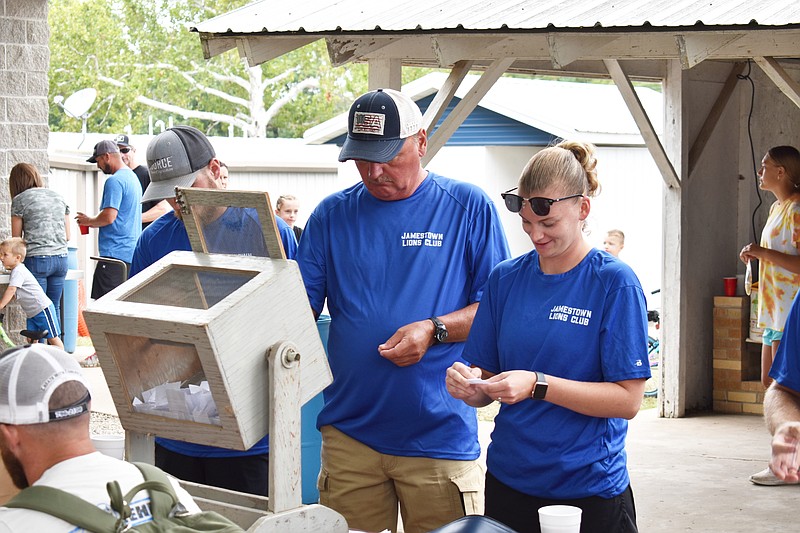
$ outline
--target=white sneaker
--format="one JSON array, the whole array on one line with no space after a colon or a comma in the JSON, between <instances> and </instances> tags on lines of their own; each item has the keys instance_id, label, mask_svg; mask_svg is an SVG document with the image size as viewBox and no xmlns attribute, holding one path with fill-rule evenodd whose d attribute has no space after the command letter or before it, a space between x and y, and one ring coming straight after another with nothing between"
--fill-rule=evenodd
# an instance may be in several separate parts
<instances>
[{"instance_id":1,"label":"white sneaker","mask_svg":"<svg viewBox=\"0 0 800 533\"><path fill-rule=\"evenodd\" d=\"M800 482L789 482L782 480L776 476L774 474L769 468L767 468L759 472L750 476L749 480L756 485L769 486L796 485Z\"/></svg>"}]
</instances>

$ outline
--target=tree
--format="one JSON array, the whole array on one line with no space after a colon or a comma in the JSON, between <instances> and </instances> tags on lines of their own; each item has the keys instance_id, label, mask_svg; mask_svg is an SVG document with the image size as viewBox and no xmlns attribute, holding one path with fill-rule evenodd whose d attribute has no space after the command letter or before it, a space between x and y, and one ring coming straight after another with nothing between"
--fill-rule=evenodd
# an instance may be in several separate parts
<instances>
[{"instance_id":1,"label":"tree","mask_svg":"<svg viewBox=\"0 0 800 533\"><path fill-rule=\"evenodd\" d=\"M232 126L238 135L299 137L306 129L347 109L352 99L366 89L366 65L350 65L346 68L331 68L322 40L250 69L233 51L207 61L203 59L198 36L187 29L190 25L247 4L245 0L50 0L51 49L50 96L68 95L84 87L95 87L101 101L94 106L87 125L90 131L116 133L130 127L133 132L147 131L151 122L160 120L166 123L172 116L182 123L193 125L211 135L227 135ZM49 123L54 131L75 129L75 123L53 105Z\"/></svg>"}]
</instances>

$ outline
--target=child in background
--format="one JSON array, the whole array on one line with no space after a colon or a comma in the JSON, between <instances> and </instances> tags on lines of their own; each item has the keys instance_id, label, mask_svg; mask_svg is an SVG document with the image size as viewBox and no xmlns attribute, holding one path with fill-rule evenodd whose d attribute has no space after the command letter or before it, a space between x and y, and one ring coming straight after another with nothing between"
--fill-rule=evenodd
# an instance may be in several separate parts
<instances>
[{"instance_id":1,"label":"child in background","mask_svg":"<svg viewBox=\"0 0 800 533\"><path fill-rule=\"evenodd\" d=\"M292 229L298 242L299 242L303 229L303 228L295 225L295 224L299 210L299 201L294 195L282 195L277 199L275 214L284 220Z\"/></svg>"},{"instance_id":2,"label":"child in background","mask_svg":"<svg viewBox=\"0 0 800 533\"><path fill-rule=\"evenodd\" d=\"M27 329L33 331L48 331L47 343L64 349L60 336L60 328L53 303L47 296L35 278L23 264L26 254L26 246L24 240L18 237L5 239L0 245L0 259L4 267L11 272L8 285L0 301L0 313L16 297L27 318ZM34 343L35 339L28 338L29 343Z\"/></svg>"},{"instance_id":3,"label":"child in background","mask_svg":"<svg viewBox=\"0 0 800 533\"><path fill-rule=\"evenodd\" d=\"M624 247L624 243L625 237L623 232L617 229L613 229L608 231L603 243L604 249L615 257L619 257L620 252Z\"/></svg>"}]
</instances>

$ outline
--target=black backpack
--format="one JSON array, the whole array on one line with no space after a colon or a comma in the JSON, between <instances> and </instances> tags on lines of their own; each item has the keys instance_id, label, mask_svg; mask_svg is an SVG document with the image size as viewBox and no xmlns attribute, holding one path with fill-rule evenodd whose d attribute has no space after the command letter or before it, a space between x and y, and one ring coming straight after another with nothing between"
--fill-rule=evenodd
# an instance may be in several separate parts
<instances>
[{"instance_id":1,"label":"black backpack","mask_svg":"<svg viewBox=\"0 0 800 533\"><path fill-rule=\"evenodd\" d=\"M107 482L107 488L111 501L111 507L119 516L106 512L85 500L62 490L46 486L32 486L23 490L10 501L5 504L6 507L36 510L64 520L93 533L115 533L123 531L174 533L204 532L211 533L243 533L245 530L218 513L211 511L189 514L179 501L171 483L164 472L156 467L145 463L134 463L144 475L144 482L137 485L123 495L117 481ZM127 521L131 518L132 512L129 502L140 490L147 490L150 496L150 513L153 520L127 528Z\"/></svg>"}]
</instances>

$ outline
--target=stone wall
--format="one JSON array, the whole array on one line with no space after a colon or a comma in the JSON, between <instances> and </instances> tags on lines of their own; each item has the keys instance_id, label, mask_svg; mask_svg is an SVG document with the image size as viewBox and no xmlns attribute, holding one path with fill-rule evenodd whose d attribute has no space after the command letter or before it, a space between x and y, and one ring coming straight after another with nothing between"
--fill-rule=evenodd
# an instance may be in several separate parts
<instances>
[{"instance_id":1,"label":"stone wall","mask_svg":"<svg viewBox=\"0 0 800 533\"><path fill-rule=\"evenodd\" d=\"M48 0L0 0L0 238L10 237L10 198L8 184L8 176L11 168L18 162L27 162L35 165L46 179L49 168L47 151L49 130L48 123L48 91L49 45ZM18 343L20 339L15 332L24 327L24 316L16 305L9 308L6 317L7 331L14 332L12 336Z\"/></svg>"},{"instance_id":2,"label":"stone wall","mask_svg":"<svg viewBox=\"0 0 800 533\"><path fill-rule=\"evenodd\" d=\"M49 30L47 21L48 5L47 0L0 0L0 235L8 235L10 226L9 207L8 174L13 165L19 162L28 162L36 165L45 177L48 170L47 150L49 129L48 124L48 104Z\"/></svg>"}]
</instances>

